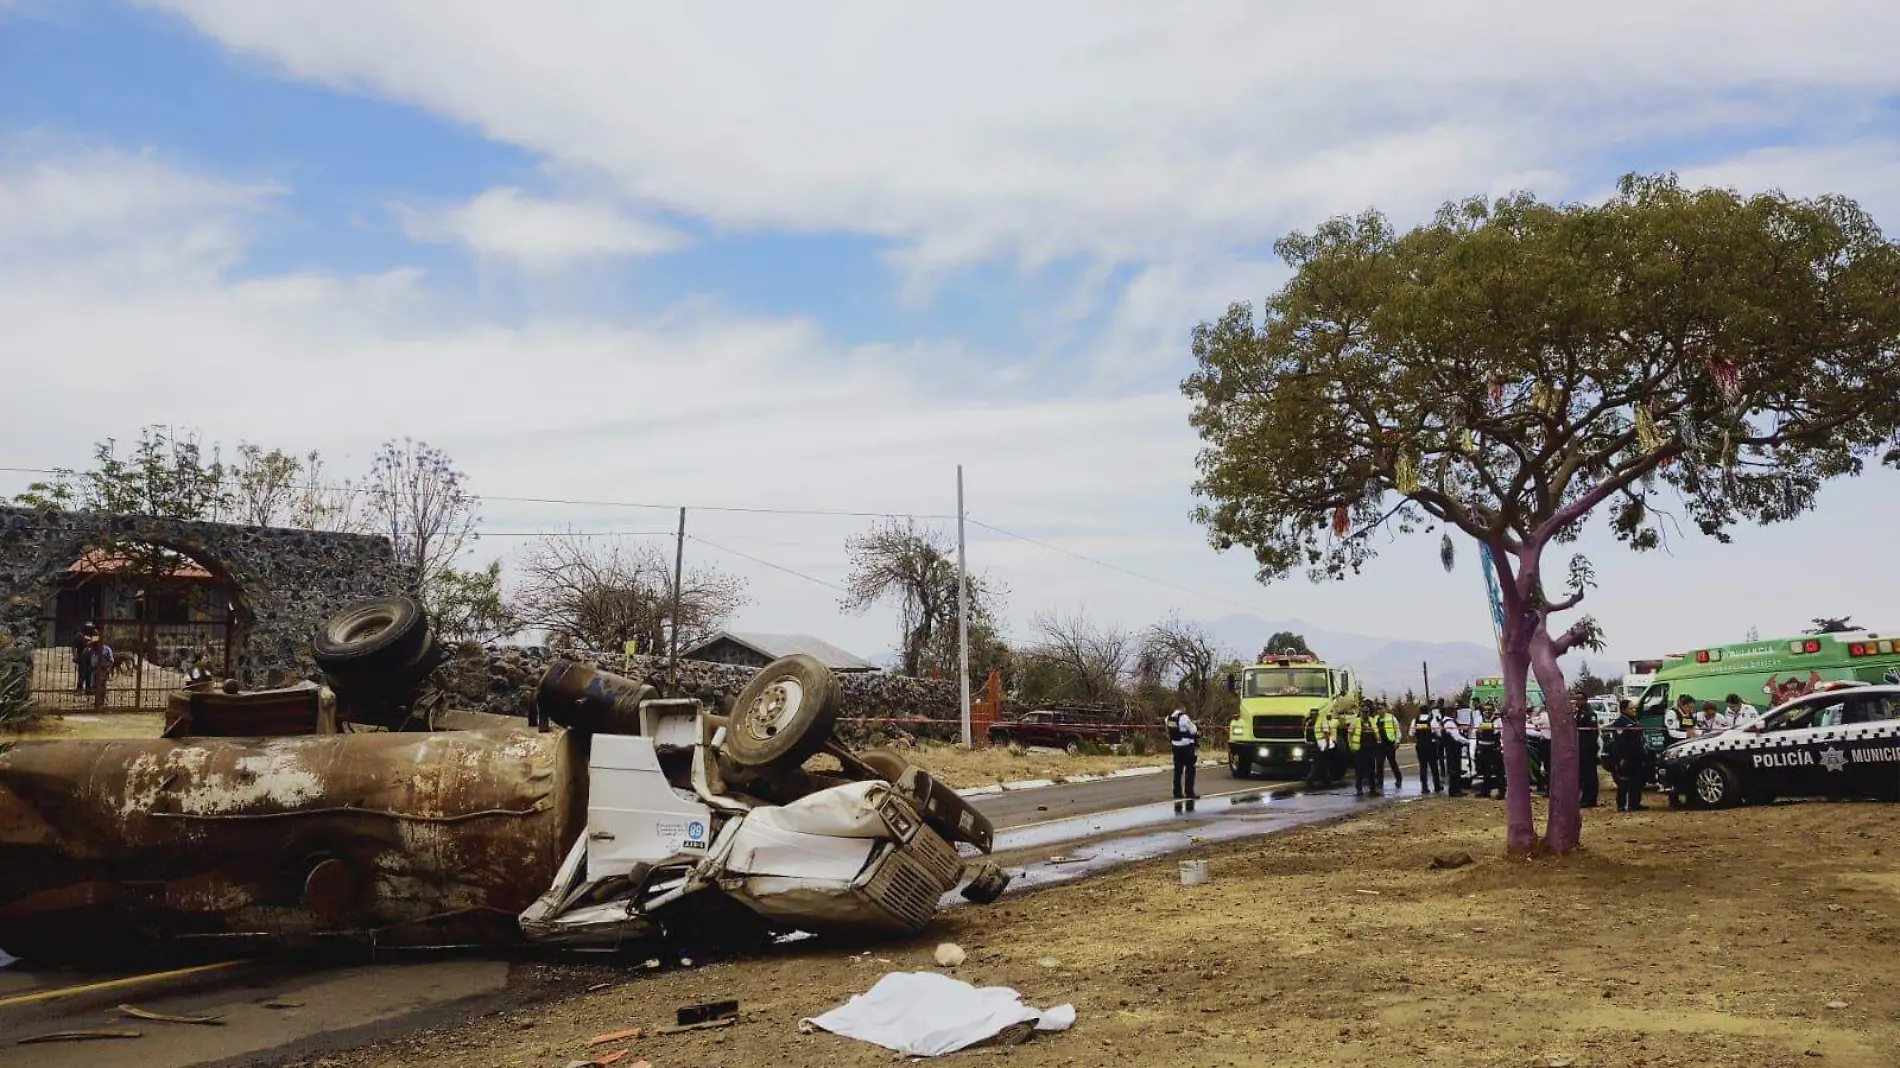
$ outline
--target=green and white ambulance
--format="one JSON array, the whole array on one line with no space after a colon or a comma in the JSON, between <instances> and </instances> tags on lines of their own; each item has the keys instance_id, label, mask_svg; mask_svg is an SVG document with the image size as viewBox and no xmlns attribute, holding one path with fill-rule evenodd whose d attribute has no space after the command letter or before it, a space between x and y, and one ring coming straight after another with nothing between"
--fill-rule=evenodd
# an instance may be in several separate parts
<instances>
[{"instance_id":1,"label":"green and white ambulance","mask_svg":"<svg viewBox=\"0 0 1900 1068\"><path fill-rule=\"evenodd\" d=\"M1767 712L1828 682L1852 681L1870 684L1900 684L1900 635L1857 631L1826 634L1806 634L1788 638L1700 648L1662 665L1638 702L1638 713L1649 747L1657 753L1667 744L1663 716L1683 695L1692 698L1698 708L1706 701L1722 707L1728 695L1735 694L1755 713Z\"/></svg>"}]
</instances>

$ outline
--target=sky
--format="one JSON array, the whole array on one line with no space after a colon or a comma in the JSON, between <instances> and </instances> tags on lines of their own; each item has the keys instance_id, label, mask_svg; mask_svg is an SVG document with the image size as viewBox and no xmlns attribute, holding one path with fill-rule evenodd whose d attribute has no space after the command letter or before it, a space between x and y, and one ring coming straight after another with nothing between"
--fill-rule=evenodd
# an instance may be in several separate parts
<instances>
[{"instance_id":1,"label":"sky","mask_svg":"<svg viewBox=\"0 0 1900 1068\"><path fill-rule=\"evenodd\" d=\"M1365 573L1344 583L1258 582L1244 553L1215 553L1191 518L1196 440L1181 391L1194 326L1285 281L1270 246L1283 233L1374 206L1404 227L1449 198L1527 189L1547 199L1596 199L1625 171L1676 171L1691 183L1847 195L1900 228L1900 6L1884 0L1624 2L1570 9L1502 2L981 2L502 3L497 0L0 0L0 468L83 466L93 442L161 422L222 442L321 450L338 476L360 474L381 441L410 435L446 450L485 499L476 561L511 558L537 533L577 531L663 539L688 505L689 556L749 581L739 629L810 632L869 656L895 644L892 613L841 614L846 539L888 512L953 518L959 463L967 484L970 564L1008 587L1008 630L1021 637L1038 613L1083 614L1123 627L1251 612L1361 634L1490 642L1474 547L1446 574L1433 537L1395 538ZM1900 591L1869 569L1900 519L1900 476L1887 469L1825 490L1817 514L1718 544L1688 529L1639 557L1595 530L1583 540L1602 583L1588 601L1620 657L1793 632L1820 614L1900 627ZM35 476L0 470L0 494Z\"/></svg>"}]
</instances>

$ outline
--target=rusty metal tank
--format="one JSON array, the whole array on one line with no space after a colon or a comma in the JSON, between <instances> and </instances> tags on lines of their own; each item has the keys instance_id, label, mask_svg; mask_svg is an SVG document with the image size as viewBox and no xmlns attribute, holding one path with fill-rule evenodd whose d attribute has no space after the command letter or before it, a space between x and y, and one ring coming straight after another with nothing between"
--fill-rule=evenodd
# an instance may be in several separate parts
<instances>
[{"instance_id":1,"label":"rusty metal tank","mask_svg":"<svg viewBox=\"0 0 1900 1068\"><path fill-rule=\"evenodd\" d=\"M658 696L656 689L651 685L574 661L556 660L546 669L535 691L535 708L549 720L572 729L595 733L640 734L639 705Z\"/></svg>"},{"instance_id":2,"label":"rusty metal tank","mask_svg":"<svg viewBox=\"0 0 1900 1068\"><path fill-rule=\"evenodd\" d=\"M519 938L516 916L546 889L585 818L585 742L567 733L515 729L434 733L358 733L280 738L18 743L0 746L0 945L23 957L71 960L155 940L258 940L276 947L355 937L390 946L489 943Z\"/></svg>"}]
</instances>

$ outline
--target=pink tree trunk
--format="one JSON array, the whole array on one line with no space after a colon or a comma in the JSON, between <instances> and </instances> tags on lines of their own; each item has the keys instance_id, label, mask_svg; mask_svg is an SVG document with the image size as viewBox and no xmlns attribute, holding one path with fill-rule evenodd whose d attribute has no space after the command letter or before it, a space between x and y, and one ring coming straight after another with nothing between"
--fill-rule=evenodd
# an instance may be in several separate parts
<instances>
[{"instance_id":1,"label":"pink tree trunk","mask_svg":"<svg viewBox=\"0 0 1900 1068\"><path fill-rule=\"evenodd\" d=\"M1549 811L1544 845L1553 852L1566 853L1580 845L1581 827L1580 794L1581 770L1575 725L1575 712L1553 643L1540 625L1533 636L1529 651L1531 670L1543 691L1552 734L1549 776Z\"/></svg>"},{"instance_id":2,"label":"pink tree trunk","mask_svg":"<svg viewBox=\"0 0 1900 1068\"><path fill-rule=\"evenodd\" d=\"M1506 698L1502 726L1502 744L1506 783L1507 853L1515 856L1531 852L1537 840L1530 784L1529 767L1525 746L1525 733L1527 713L1527 674L1531 628L1518 621L1506 626L1503 667Z\"/></svg>"}]
</instances>

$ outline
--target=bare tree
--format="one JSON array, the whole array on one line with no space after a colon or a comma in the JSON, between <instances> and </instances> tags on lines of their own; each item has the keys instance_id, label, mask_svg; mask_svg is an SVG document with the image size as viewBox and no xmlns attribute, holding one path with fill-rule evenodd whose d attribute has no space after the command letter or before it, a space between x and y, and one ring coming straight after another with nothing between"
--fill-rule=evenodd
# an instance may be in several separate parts
<instances>
[{"instance_id":1,"label":"bare tree","mask_svg":"<svg viewBox=\"0 0 1900 1068\"><path fill-rule=\"evenodd\" d=\"M1051 680L1056 691L1048 696L1103 702L1121 696L1138 644L1132 632L1094 624L1080 614L1065 616L1044 613L1037 616L1031 625L1035 636L1024 655Z\"/></svg>"},{"instance_id":2,"label":"bare tree","mask_svg":"<svg viewBox=\"0 0 1900 1068\"><path fill-rule=\"evenodd\" d=\"M301 475L292 493L288 509L289 525L298 529L343 533L368 533L371 529L371 521L365 513L368 487L347 481L335 486L326 481L325 462L320 452L313 450L304 457L300 465Z\"/></svg>"},{"instance_id":3,"label":"bare tree","mask_svg":"<svg viewBox=\"0 0 1900 1068\"><path fill-rule=\"evenodd\" d=\"M518 570L520 578L514 609L524 626L544 630L550 644L594 650L618 650L628 641L638 641L640 650L664 649L672 626L673 564L667 553L652 544L556 535L540 539L529 547ZM711 567L688 568L681 584L679 639L682 649L713 636L746 601L744 580Z\"/></svg>"},{"instance_id":4,"label":"bare tree","mask_svg":"<svg viewBox=\"0 0 1900 1068\"><path fill-rule=\"evenodd\" d=\"M892 520L846 542L852 565L843 610L861 614L883 600L896 599L900 613L902 673L916 678L932 669L955 670L959 574L949 540L942 531L906 521ZM1004 593L999 584L986 576L972 575L968 578L972 648L976 650L978 633L993 636Z\"/></svg>"},{"instance_id":5,"label":"bare tree","mask_svg":"<svg viewBox=\"0 0 1900 1068\"><path fill-rule=\"evenodd\" d=\"M1206 631L1197 625L1172 618L1149 627L1143 635L1135 657L1136 671L1138 676L1171 686L1191 713L1198 716L1209 708L1214 699L1216 671L1225 658Z\"/></svg>"},{"instance_id":6,"label":"bare tree","mask_svg":"<svg viewBox=\"0 0 1900 1068\"><path fill-rule=\"evenodd\" d=\"M388 534L406 589L426 602L432 601L445 574L476 536L478 500L467 491L465 475L456 469L445 453L425 443L406 438L385 443L373 463L367 486L368 506L378 528Z\"/></svg>"}]
</instances>

